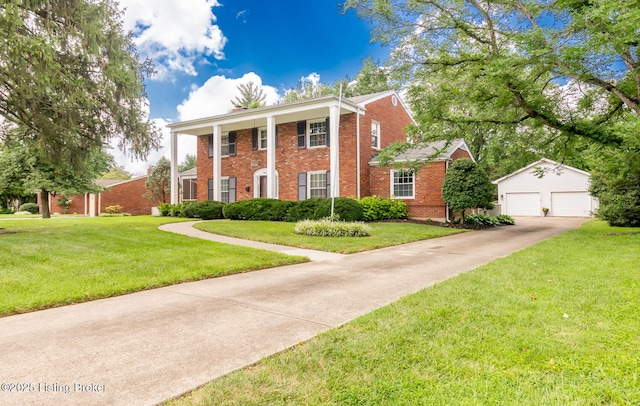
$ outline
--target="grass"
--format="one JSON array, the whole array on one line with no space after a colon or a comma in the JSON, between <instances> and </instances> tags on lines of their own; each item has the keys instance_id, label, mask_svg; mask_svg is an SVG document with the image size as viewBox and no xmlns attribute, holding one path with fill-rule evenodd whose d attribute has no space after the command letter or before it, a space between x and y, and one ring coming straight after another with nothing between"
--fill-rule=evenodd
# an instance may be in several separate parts
<instances>
[{"instance_id":1,"label":"grass","mask_svg":"<svg viewBox=\"0 0 640 406\"><path fill-rule=\"evenodd\" d=\"M0 316L123 294L166 285L300 262L304 262L303 257L295 257L267 251L215 243L161 231L157 227L162 224L182 220L147 216L104 218L62 218L23 220L0 220L0 244L2 251L0 258Z\"/></svg>"},{"instance_id":2,"label":"grass","mask_svg":"<svg viewBox=\"0 0 640 406\"><path fill-rule=\"evenodd\" d=\"M295 223L281 222L247 221L216 220L197 224L196 228L207 232L258 241L323 251L347 254L433 238L459 233L467 230L454 229L410 223L400 223L386 222L369 224L372 230L372 235L368 237L323 237L294 234Z\"/></svg>"},{"instance_id":3,"label":"grass","mask_svg":"<svg viewBox=\"0 0 640 406\"><path fill-rule=\"evenodd\" d=\"M410 296L245 369L225 376L182 398L168 403L172 405L282 405L286 404L367 405L504 405L640 405L640 235L637 230L612 228L601 222L593 221L576 230L560 235Z\"/></svg>"}]
</instances>

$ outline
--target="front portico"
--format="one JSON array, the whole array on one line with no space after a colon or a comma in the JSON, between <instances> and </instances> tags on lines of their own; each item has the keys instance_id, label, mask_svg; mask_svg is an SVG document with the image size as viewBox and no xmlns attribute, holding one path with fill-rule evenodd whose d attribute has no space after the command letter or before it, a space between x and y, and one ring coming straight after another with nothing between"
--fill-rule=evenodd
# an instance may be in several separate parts
<instances>
[{"instance_id":1,"label":"front portico","mask_svg":"<svg viewBox=\"0 0 640 406\"><path fill-rule=\"evenodd\" d=\"M212 177L211 194L213 200L222 201L223 157L232 156L237 160L246 156L246 151L236 151L236 134L252 128L253 150L264 150L266 154L266 163L264 167L250 168L253 163L250 159L238 164L259 172L258 182L264 182L256 185L254 177L253 193L260 193L262 188L266 188L266 198L279 198L277 164L278 135L277 131L278 125L289 123L306 123L319 122L327 118L324 144L316 146L312 127L306 126L302 134L298 130L298 149L328 148L329 164L328 170L332 175L333 195L338 197L340 180L339 161L339 123L341 115L354 113L358 115L364 113L364 109L348 99L340 99L332 94L319 98L260 108L237 111L222 115L180 122L168 126L171 130L171 203L177 203L179 194L177 162L178 134L184 134L196 136L210 136L209 156L212 161L212 167L208 175ZM198 156L199 164L202 157ZM249 186L238 185L243 188Z\"/></svg>"}]
</instances>

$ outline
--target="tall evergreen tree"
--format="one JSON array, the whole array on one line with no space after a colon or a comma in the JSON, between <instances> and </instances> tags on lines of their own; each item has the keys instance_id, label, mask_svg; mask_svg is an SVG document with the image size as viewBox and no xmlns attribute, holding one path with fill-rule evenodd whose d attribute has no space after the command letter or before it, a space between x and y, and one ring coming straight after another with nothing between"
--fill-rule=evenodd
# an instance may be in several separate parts
<instances>
[{"instance_id":1,"label":"tall evergreen tree","mask_svg":"<svg viewBox=\"0 0 640 406\"><path fill-rule=\"evenodd\" d=\"M251 81L237 85L237 89L240 94L234 99L230 102L236 107L248 109L261 107L265 106L265 102L266 96L264 93L262 88Z\"/></svg>"}]
</instances>

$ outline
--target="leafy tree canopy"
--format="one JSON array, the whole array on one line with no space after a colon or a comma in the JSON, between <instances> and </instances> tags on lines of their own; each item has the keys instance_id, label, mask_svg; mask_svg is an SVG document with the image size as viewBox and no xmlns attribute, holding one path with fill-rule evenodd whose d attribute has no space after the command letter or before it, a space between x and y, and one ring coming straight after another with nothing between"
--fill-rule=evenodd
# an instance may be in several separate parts
<instances>
[{"instance_id":1,"label":"leafy tree canopy","mask_svg":"<svg viewBox=\"0 0 640 406\"><path fill-rule=\"evenodd\" d=\"M15 198L39 193L42 203L42 214L44 219L50 217L48 206L49 193L70 195L97 192L99 188L94 181L112 162L112 157L100 148L95 147L88 153L89 159L83 160L80 168L74 168L69 162L63 162L55 165L37 155L37 147L29 136L19 137L13 136L10 140L0 144L0 194ZM15 129L11 132L19 132L19 129Z\"/></svg>"},{"instance_id":2,"label":"leafy tree canopy","mask_svg":"<svg viewBox=\"0 0 640 406\"><path fill-rule=\"evenodd\" d=\"M454 1L346 0L345 9L356 9L360 15L374 22L373 39L395 47L389 66L394 78L408 87L408 98L418 125L413 130L416 139L467 138L476 158L489 158L499 165L502 157L485 149L493 149L520 143L526 145L523 156L504 164L517 167L514 161L530 161L532 155L546 155L558 160L559 156L569 156L592 145L608 145L624 149L625 138L615 123L626 122L633 127L640 119L640 78L639 45L640 9L623 0L589 2L568 0L556 1Z\"/></svg>"},{"instance_id":3,"label":"leafy tree canopy","mask_svg":"<svg viewBox=\"0 0 640 406\"><path fill-rule=\"evenodd\" d=\"M178 167L178 171L181 172L194 168L197 166L197 160L196 155L191 154L187 154L185 157L183 162L179 163Z\"/></svg>"},{"instance_id":4,"label":"leafy tree canopy","mask_svg":"<svg viewBox=\"0 0 640 406\"><path fill-rule=\"evenodd\" d=\"M121 13L115 0L37 1L5 0L0 3L0 85L0 116L27 129L21 135L28 138L29 146L40 159L54 165L69 165L76 173L86 160L94 155L96 148L102 148L112 140L117 140L119 147L137 158L145 158L152 148L157 148L160 133L147 116L148 109L142 75L152 73L151 61L139 62L131 36L124 33Z\"/></svg>"},{"instance_id":5,"label":"leafy tree canopy","mask_svg":"<svg viewBox=\"0 0 640 406\"><path fill-rule=\"evenodd\" d=\"M123 166L119 166L114 164L110 166L108 172L102 173L99 177L100 179L119 180L127 180L132 178L132 174L126 170Z\"/></svg>"},{"instance_id":6,"label":"leafy tree canopy","mask_svg":"<svg viewBox=\"0 0 640 406\"><path fill-rule=\"evenodd\" d=\"M149 175L145 184L146 191L144 197L155 203L170 203L171 187L171 164L169 160L164 157L162 157L153 169L150 175Z\"/></svg>"},{"instance_id":7,"label":"leafy tree canopy","mask_svg":"<svg viewBox=\"0 0 640 406\"><path fill-rule=\"evenodd\" d=\"M237 85L237 90L241 94L234 99L230 102L236 107L244 108L248 109L261 107L265 106L265 100L266 96L263 92L262 88L251 81Z\"/></svg>"}]
</instances>

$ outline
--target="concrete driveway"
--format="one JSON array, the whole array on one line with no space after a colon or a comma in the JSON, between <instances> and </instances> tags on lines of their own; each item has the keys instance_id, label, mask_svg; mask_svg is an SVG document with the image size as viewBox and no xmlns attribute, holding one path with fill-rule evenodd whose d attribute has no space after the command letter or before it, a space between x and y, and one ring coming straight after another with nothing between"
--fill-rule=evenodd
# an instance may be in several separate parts
<instances>
[{"instance_id":1,"label":"concrete driveway","mask_svg":"<svg viewBox=\"0 0 640 406\"><path fill-rule=\"evenodd\" d=\"M8 317L0 318L0 384L0 404L32 405L151 405L179 395L220 376L305 340L409 294L575 227L588 219L580 218L517 218L518 225L450 236L316 262L282 267L161 288L113 298Z\"/></svg>"}]
</instances>

